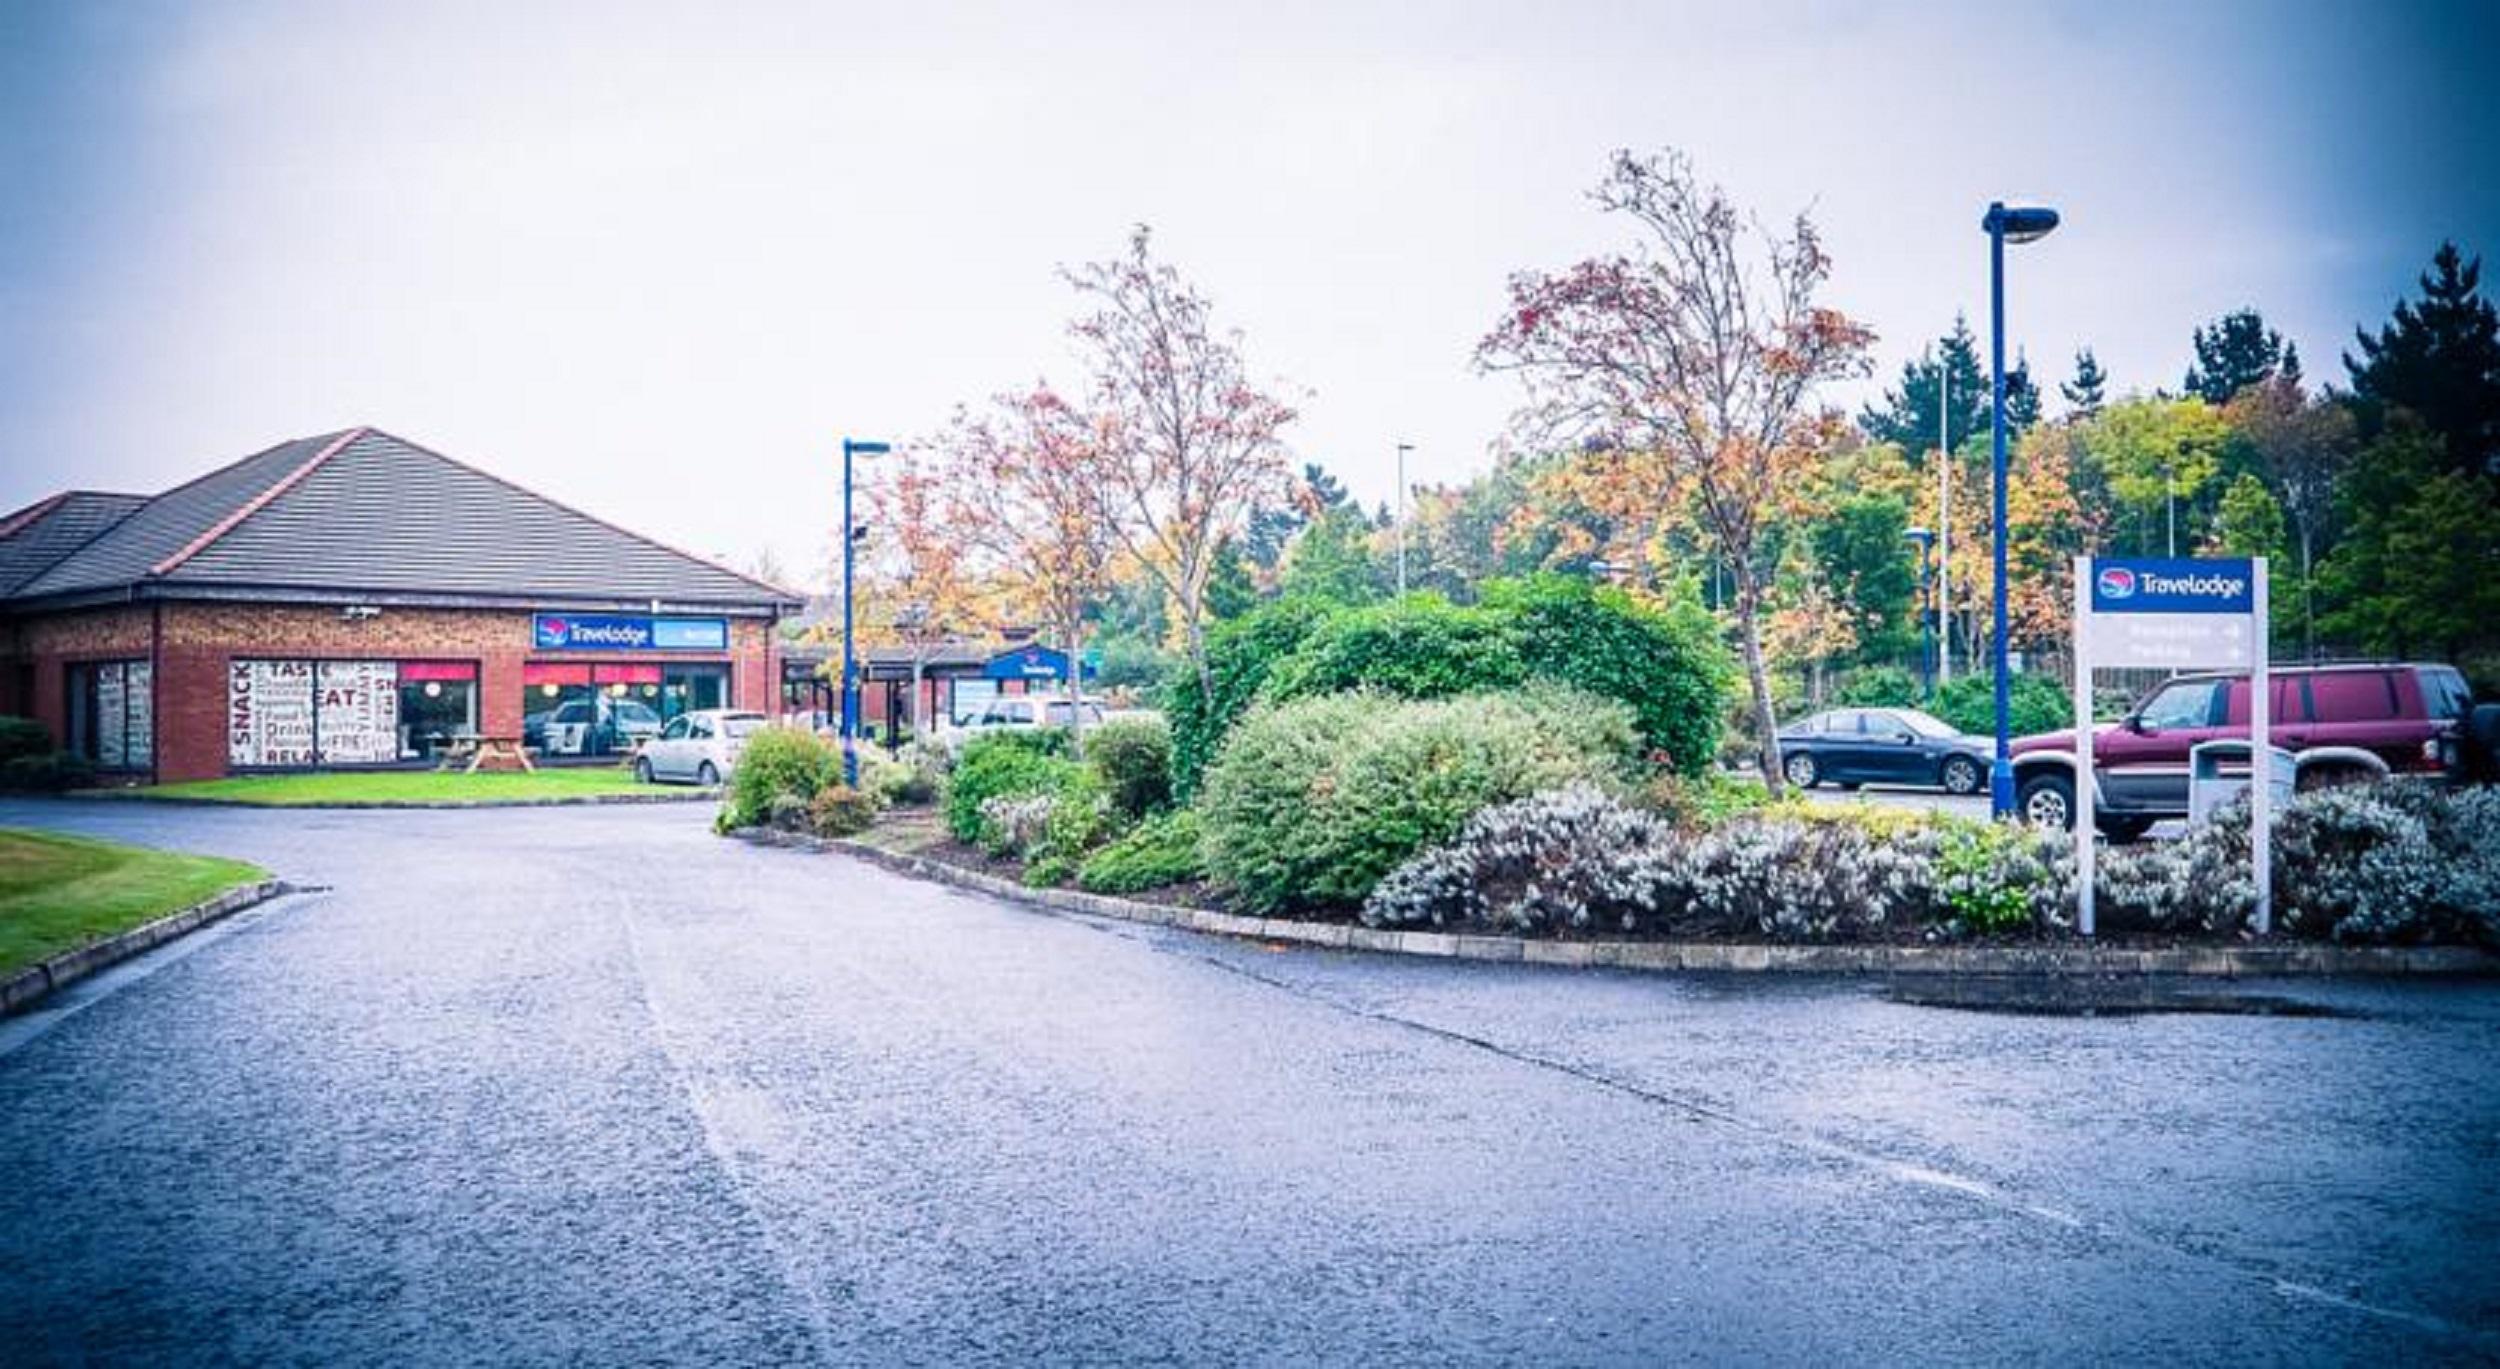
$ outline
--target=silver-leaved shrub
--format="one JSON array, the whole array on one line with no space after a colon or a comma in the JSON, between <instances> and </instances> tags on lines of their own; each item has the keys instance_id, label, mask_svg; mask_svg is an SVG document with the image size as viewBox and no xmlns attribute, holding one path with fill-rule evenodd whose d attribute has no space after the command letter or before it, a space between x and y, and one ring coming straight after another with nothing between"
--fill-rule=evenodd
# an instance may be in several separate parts
<instances>
[{"instance_id":1,"label":"silver-leaved shrub","mask_svg":"<svg viewBox=\"0 0 2500 1369\"><path fill-rule=\"evenodd\" d=\"M1481 810L1470 819L1455 840L1417 854L1383 880L1364 903L1363 920L1374 927L1461 926L1528 933L1597 929L1640 931L1659 905L1660 891L1669 881L1669 825L1651 813L1624 805L1593 785L1581 783Z\"/></svg>"}]
</instances>

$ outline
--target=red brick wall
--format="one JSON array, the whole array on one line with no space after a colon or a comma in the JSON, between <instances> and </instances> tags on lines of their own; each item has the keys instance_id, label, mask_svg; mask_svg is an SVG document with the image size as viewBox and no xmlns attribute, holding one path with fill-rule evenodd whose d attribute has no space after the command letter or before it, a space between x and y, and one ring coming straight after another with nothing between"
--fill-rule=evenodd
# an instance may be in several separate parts
<instances>
[{"instance_id":1,"label":"red brick wall","mask_svg":"<svg viewBox=\"0 0 2500 1369\"><path fill-rule=\"evenodd\" d=\"M335 608L219 603L165 603L155 705L159 779L167 781L221 777L226 771L227 669L236 657L471 660L479 663L480 728L492 734L518 736L522 730L522 667L526 660L616 661L621 652L537 653L530 650L531 616L527 611L388 608L373 619L347 620ZM62 666L77 660L149 656L152 610L142 607L90 611L26 620L9 628L10 656L34 662L35 714L60 738L64 724ZM733 619L729 653L658 653L646 658L729 664L733 703L763 711L778 710L778 668L768 624L755 619Z\"/></svg>"},{"instance_id":2,"label":"red brick wall","mask_svg":"<svg viewBox=\"0 0 2500 1369\"><path fill-rule=\"evenodd\" d=\"M82 661L148 658L151 628L150 609L124 606L29 620L16 624L10 634L8 659L0 667L14 675L20 662L32 662L33 699L26 701L27 714L46 725L58 746L64 739L66 725L65 666Z\"/></svg>"}]
</instances>

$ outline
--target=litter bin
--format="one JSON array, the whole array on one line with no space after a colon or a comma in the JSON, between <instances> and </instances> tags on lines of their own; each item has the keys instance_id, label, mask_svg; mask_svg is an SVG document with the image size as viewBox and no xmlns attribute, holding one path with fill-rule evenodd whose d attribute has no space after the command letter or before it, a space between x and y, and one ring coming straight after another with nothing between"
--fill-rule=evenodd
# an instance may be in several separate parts
<instances>
[{"instance_id":1,"label":"litter bin","mask_svg":"<svg viewBox=\"0 0 2500 1369\"><path fill-rule=\"evenodd\" d=\"M2251 743L2244 739L2218 739L2196 744L2190 751L2189 820L2192 825L2204 823L2212 811L2247 792ZM2296 764L2293 753L2281 747L2267 747L2271 759L2273 808L2279 814L2295 792Z\"/></svg>"}]
</instances>

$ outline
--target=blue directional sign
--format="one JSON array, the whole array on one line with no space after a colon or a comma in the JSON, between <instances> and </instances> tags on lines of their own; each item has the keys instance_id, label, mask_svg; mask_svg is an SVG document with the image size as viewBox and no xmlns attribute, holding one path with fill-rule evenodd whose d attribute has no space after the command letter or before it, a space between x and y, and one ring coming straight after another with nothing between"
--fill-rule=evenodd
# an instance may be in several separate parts
<instances>
[{"instance_id":1,"label":"blue directional sign","mask_svg":"<svg viewBox=\"0 0 2500 1369\"><path fill-rule=\"evenodd\" d=\"M2184 559L2140 558L2095 558L2092 565L2091 611L2096 614L2131 613L2162 614L2194 613L2247 615L2253 613L2255 575L2252 561L2245 558Z\"/></svg>"}]
</instances>

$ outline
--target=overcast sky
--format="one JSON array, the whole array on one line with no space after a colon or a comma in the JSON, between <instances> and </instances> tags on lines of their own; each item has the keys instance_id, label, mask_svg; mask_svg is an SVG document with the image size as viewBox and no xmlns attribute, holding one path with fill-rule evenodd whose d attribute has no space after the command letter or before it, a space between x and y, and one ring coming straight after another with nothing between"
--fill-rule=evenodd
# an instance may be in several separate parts
<instances>
[{"instance_id":1,"label":"overcast sky","mask_svg":"<svg viewBox=\"0 0 2500 1369\"><path fill-rule=\"evenodd\" d=\"M2312 378L2336 378L2353 323L2380 320L2444 236L2500 257L2500 6L2488 4L1387 4L589 5L4 3L0 11L0 508L67 486L154 491L284 438L369 422L685 547L742 561L766 546L807 576L829 547L842 434L901 439L933 430L953 405L1045 375L1073 384L1060 265L1114 254L1137 221L1247 336L1250 362L1301 397L1296 453L1338 469L1367 500L1389 495L1394 443L1416 443L1415 480L1453 480L1483 467L1517 395L1466 366L1515 268L1560 264L1627 241L1585 198L1613 147L1681 146L1743 203L1773 218L1810 206L1838 263L1828 299L1878 330L1879 381L1965 310L1985 328L1984 204L2024 196L2059 207L2067 226L2012 257L2012 334L2049 380L2090 344L2121 389L2178 384L2193 324L2250 303L2300 344Z\"/></svg>"}]
</instances>

